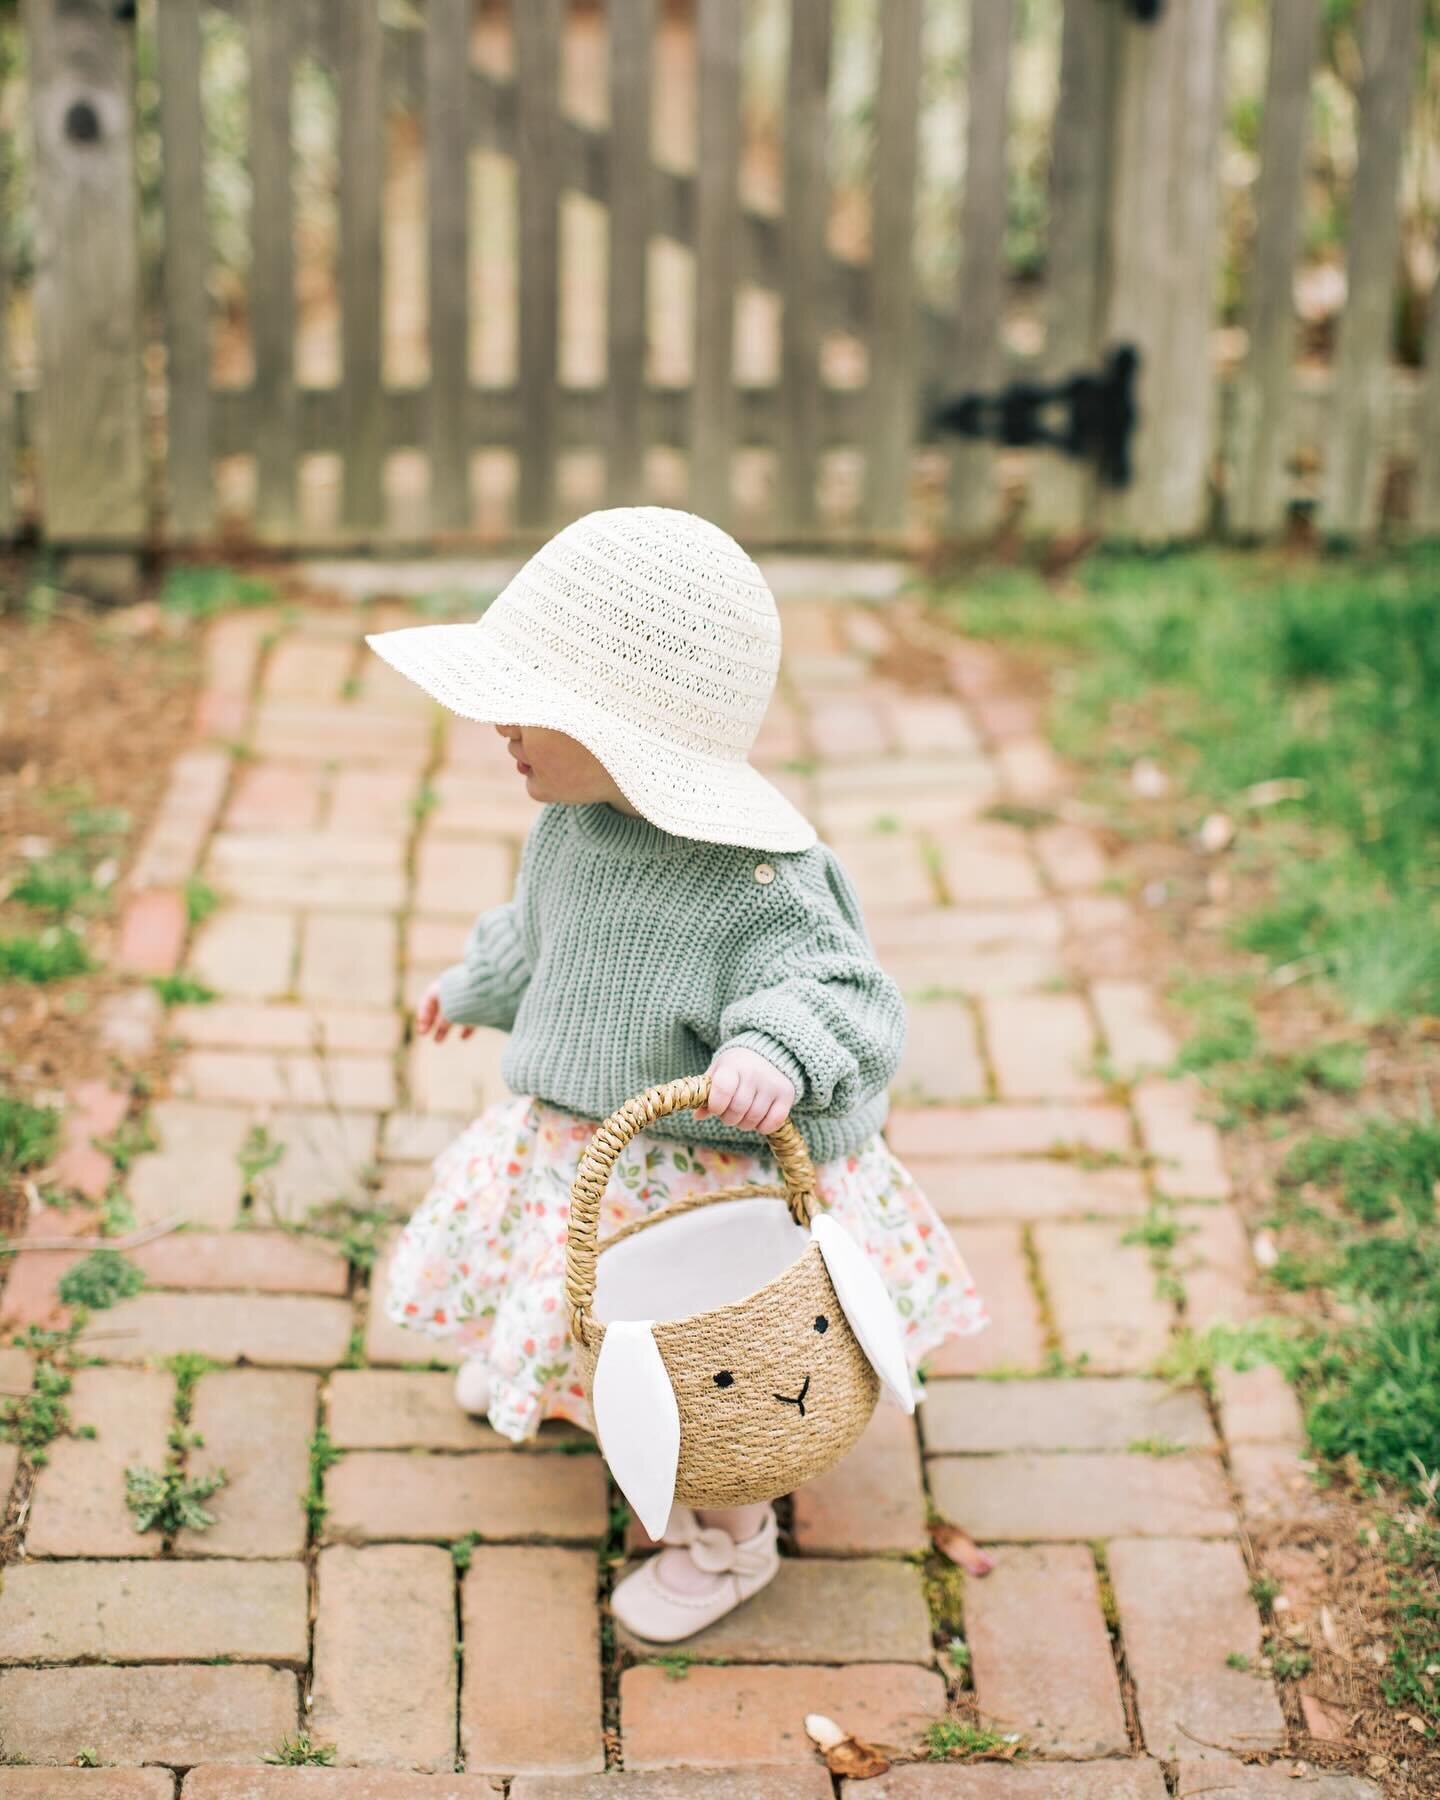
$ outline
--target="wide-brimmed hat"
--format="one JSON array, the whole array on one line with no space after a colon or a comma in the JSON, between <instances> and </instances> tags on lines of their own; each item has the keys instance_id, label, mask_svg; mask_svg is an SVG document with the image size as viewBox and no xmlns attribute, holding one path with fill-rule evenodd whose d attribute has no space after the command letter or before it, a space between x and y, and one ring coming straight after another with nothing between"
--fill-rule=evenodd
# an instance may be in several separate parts
<instances>
[{"instance_id":1,"label":"wide-brimmed hat","mask_svg":"<svg viewBox=\"0 0 1440 1800\"><path fill-rule=\"evenodd\" d=\"M385 660L451 711L474 721L553 728L578 740L599 759L629 802L650 822L675 835L772 851L802 851L817 841L813 825L747 759L776 682L781 635L777 604L758 567L728 532L689 512L645 505L595 511L566 526L523 565L478 621L404 628L372 635L366 641Z\"/></svg>"}]
</instances>

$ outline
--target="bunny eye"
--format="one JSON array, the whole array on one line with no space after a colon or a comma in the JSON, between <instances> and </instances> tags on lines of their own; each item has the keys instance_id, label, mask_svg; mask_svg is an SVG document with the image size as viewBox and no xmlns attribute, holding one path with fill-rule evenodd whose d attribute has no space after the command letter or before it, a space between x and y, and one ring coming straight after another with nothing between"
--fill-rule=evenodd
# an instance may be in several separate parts
<instances>
[{"instance_id":1,"label":"bunny eye","mask_svg":"<svg viewBox=\"0 0 1440 1800\"><path fill-rule=\"evenodd\" d=\"M828 1328L828 1319L822 1314L817 1316L814 1322L814 1328L817 1333L824 1334Z\"/></svg>"},{"instance_id":2,"label":"bunny eye","mask_svg":"<svg viewBox=\"0 0 1440 1800\"><path fill-rule=\"evenodd\" d=\"M733 1385L734 1378L732 1373L726 1369L715 1374L714 1381L717 1386L723 1389Z\"/></svg>"}]
</instances>

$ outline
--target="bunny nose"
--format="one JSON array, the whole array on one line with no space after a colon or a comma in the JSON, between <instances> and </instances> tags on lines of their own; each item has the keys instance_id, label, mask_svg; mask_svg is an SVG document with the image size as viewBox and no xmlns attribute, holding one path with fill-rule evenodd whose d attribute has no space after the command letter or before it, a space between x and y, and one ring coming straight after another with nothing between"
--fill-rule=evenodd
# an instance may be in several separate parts
<instances>
[{"instance_id":1,"label":"bunny nose","mask_svg":"<svg viewBox=\"0 0 1440 1800\"><path fill-rule=\"evenodd\" d=\"M804 1402L810 1383L810 1377L807 1375L798 1396L786 1396L776 1393L772 1397L785 1404L793 1404L797 1406L801 1417L805 1417L805 1407Z\"/></svg>"}]
</instances>

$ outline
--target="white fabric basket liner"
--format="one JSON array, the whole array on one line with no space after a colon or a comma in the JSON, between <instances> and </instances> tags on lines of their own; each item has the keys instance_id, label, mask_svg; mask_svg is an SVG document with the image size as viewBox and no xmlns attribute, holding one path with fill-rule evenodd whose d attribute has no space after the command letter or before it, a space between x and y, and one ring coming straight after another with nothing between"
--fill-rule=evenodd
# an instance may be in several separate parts
<instances>
[{"instance_id":1,"label":"white fabric basket liner","mask_svg":"<svg viewBox=\"0 0 1440 1800\"><path fill-rule=\"evenodd\" d=\"M592 1312L602 1325L622 1321L666 1322L741 1303L790 1269L810 1245L810 1231L795 1223L785 1200L757 1197L708 1204L650 1225L612 1244L601 1244Z\"/></svg>"}]
</instances>

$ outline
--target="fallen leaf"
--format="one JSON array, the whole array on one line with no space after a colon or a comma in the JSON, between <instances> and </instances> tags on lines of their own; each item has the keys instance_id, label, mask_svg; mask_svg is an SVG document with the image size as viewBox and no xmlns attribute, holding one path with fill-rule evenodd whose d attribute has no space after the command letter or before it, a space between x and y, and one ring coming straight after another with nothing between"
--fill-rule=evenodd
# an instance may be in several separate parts
<instances>
[{"instance_id":1,"label":"fallen leaf","mask_svg":"<svg viewBox=\"0 0 1440 1800\"><path fill-rule=\"evenodd\" d=\"M872 1778L888 1771L891 1765L889 1760L878 1748L850 1736L832 1719L825 1715L811 1714L805 1717L804 1725L807 1734L822 1752L830 1773L857 1780Z\"/></svg>"},{"instance_id":2,"label":"fallen leaf","mask_svg":"<svg viewBox=\"0 0 1440 1800\"><path fill-rule=\"evenodd\" d=\"M1252 1253L1257 1266L1264 1268L1273 1268L1279 1260L1279 1248L1273 1233L1265 1229L1256 1232L1252 1240Z\"/></svg>"},{"instance_id":3,"label":"fallen leaf","mask_svg":"<svg viewBox=\"0 0 1440 1800\"><path fill-rule=\"evenodd\" d=\"M827 1767L832 1774L855 1780L872 1778L886 1773L891 1767L890 1761L875 1747L853 1738L848 1739L824 1753Z\"/></svg>"},{"instance_id":4,"label":"fallen leaf","mask_svg":"<svg viewBox=\"0 0 1440 1800\"><path fill-rule=\"evenodd\" d=\"M994 1566L993 1559L976 1545L973 1539L957 1526L947 1524L932 1527L931 1535L935 1550L974 1577L983 1577L991 1572Z\"/></svg>"},{"instance_id":5,"label":"fallen leaf","mask_svg":"<svg viewBox=\"0 0 1440 1800\"><path fill-rule=\"evenodd\" d=\"M1412 1730L1421 1735L1425 1735L1428 1730L1425 1720L1417 1715L1410 1715L1407 1721Z\"/></svg>"},{"instance_id":6,"label":"fallen leaf","mask_svg":"<svg viewBox=\"0 0 1440 1800\"><path fill-rule=\"evenodd\" d=\"M1343 1658L1348 1656L1344 1640L1335 1624L1333 1617L1327 1605L1322 1604L1319 1613L1320 1630L1325 1643L1332 1653Z\"/></svg>"},{"instance_id":7,"label":"fallen leaf","mask_svg":"<svg viewBox=\"0 0 1440 1800\"><path fill-rule=\"evenodd\" d=\"M1343 1742L1347 1735L1350 1721L1343 1719L1333 1712L1317 1697L1302 1690L1299 1698L1307 1730L1313 1738L1326 1742Z\"/></svg>"}]
</instances>

